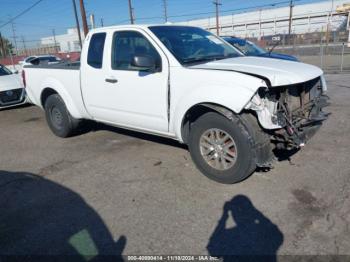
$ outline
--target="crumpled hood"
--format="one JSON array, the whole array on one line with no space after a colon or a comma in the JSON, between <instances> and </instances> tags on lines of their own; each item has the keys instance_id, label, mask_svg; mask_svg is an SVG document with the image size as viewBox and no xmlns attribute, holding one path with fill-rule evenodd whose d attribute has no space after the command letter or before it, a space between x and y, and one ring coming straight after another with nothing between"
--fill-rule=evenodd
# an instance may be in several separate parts
<instances>
[{"instance_id":1,"label":"crumpled hood","mask_svg":"<svg viewBox=\"0 0 350 262\"><path fill-rule=\"evenodd\" d=\"M320 76L324 73L322 70L315 66L298 62L258 57L249 57L245 56L245 57L232 58L215 61L210 62L189 67L190 68L217 70L229 70L261 76L269 80L272 86L279 86L295 84L305 82Z\"/></svg>"},{"instance_id":2,"label":"crumpled hood","mask_svg":"<svg viewBox=\"0 0 350 262\"><path fill-rule=\"evenodd\" d=\"M23 87L20 76L17 74L10 74L12 75L0 76L0 92L9 90L18 89Z\"/></svg>"}]
</instances>

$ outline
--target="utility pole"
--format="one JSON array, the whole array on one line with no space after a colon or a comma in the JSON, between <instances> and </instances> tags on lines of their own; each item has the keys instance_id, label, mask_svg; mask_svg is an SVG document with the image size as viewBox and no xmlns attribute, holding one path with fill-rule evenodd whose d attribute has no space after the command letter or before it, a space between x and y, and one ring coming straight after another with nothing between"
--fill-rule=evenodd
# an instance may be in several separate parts
<instances>
[{"instance_id":1,"label":"utility pole","mask_svg":"<svg viewBox=\"0 0 350 262\"><path fill-rule=\"evenodd\" d=\"M165 24L167 21L168 23L168 17L167 4L167 0L163 0L164 15Z\"/></svg>"},{"instance_id":2,"label":"utility pole","mask_svg":"<svg viewBox=\"0 0 350 262\"><path fill-rule=\"evenodd\" d=\"M293 9L294 5L293 4L293 0L290 0L290 6L289 4L290 9L289 18L289 25L288 36L289 44L291 44L291 40L292 26L293 13Z\"/></svg>"},{"instance_id":3,"label":"utility pole","mask_svg":"<svg viewBox=\"0 0 350 262\"><path fill-rule=\"evenodd\" d=\"M220 0L216 0L212 3L215 5L216 13L216 31L218 37L220 33L219 17L219 6L222 5L219 1Z\"/></svg>"},{"instance_id":4,"label":"utility pole","mask_svg":"<svg viewBox=\"0 0 350 262\"><path fill-rule=\"evenodd\" d=\"M104 21L102 17L100 20L101 27L104 27Z\"/></svg>"},{"instance_id":5,"label":"utility pole","mask_svg":"<svg viewBox=\"0 0 350 262\"><path fill-rule=\"evenodd\" d=\"M79 40L80 48L82 48L82 41L81 36L80 27L77 11L76 4L75 0L72 0L73 4L74 13L76 22L77 31Z\"/></svg>"},{"instance_id":6,"label":"utility pole","mask_svg":"<svg viewBox=\"0 0 350 262\"><path fill-rule=\"evenodd\" d=\"M133 9L131 0L128 0L129 11L130 19L130 23L133 24L134 24L135 19L134 18L134 9Z\"/></svg>"},{"instance_id":7,"label":"utility pole","mask_svg":"<svg viewBox=\"0 0 350 262\"><path fill-rule=\"evenodd\" d=\"M25 56L26 55L27 56L28 55L26 46L24 37L22 34L21 38L23 46Z\"/></svg>"},{"instance_id":8,"label":"utility pole","mask_svg":"<svg viewBox=\"0 0 350 262\"><path fill-rule=\"evenodd\" d=\"M54 47L55 53L58 53L57 44L56 38L55 29L52 29L53 38L54 42Z\"/></svg>"},{"instance_id":9,"label":"utility pole","mask_svg":"<svg viewBox=\"0 0 350 262\"><path fill-rule=\"evenodd\" d=\"M15 44L16 56L18 52L17 39L16 33L15 30L15 26L13 22L11 22L13 36L14 46Z\"/></svg>"},{"instance_id":10,"label":"utility pole","mask_svg":"<svg viewBox=\"0 0 350 262\"><path fill-rule=\"evenodd\" d=\"M261 41L262 31L262 10L260 7L259 12L259 34L258 41Z\"/></svg>"},{"instance_id":11,"label":"utility pole","mask_svg":"<svg viewBox=\"0 0 350 262\"><path fill-rule=\"evenodd\" d=\"M326 44L328 50L328 48L329 41L330 35L331 26L333 14L334 3L334 0L332 0L331 7L331 9L329 15L327 15L327 25L326 40Z\"/></svg>"},{"instance_id":12,"label":"utility pole","mask_svg":"<svg viewBox=\"0 0 350 262\"><path fill-rule=\"evenodd\" d=\"M90 14L90 20L91 28L94 29L95 27L95 18L94 14Z\"/></svg>"},{"instance_id":13,"label":"utility pole","mask_svg":"<svg viewBox=\"0 0 350 262\"><path fill-rule=\"evenodd\" d=\"M14 62L12 50L9 50L9 53L11 61L12 67L14 71L16 70Z\"/></svg>"},{"instance_id":14,"label":"utility pole","mask_svg":"<svg viewBox=\"0 0 350 262\"><path fill-rule=\"evenodd\" d=\"M88 28L86 14L84 3L84 0L80 0L80 7L82 19L84 34L85 38L88 33L89 29Z\"/></svg>"}]
</instances>

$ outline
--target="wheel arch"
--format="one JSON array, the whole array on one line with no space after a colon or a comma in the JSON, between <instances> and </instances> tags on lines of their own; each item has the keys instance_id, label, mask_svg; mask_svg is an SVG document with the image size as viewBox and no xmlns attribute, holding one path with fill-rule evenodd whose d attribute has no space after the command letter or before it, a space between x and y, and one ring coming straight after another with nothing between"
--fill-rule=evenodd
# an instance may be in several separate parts
<instances>
[{"instance_id":1,"label":"wheel arch","mask_svg":"<svg viewBox=\"0 0 350 262\"><path fill-rule=\"evenodd\" d=\"M58 94L57 91L52 88L48 87L44 89L41 94L40 99L40 100L41 105L44 109L46 101L48 97L54 94Z\"/></svg>"},{"instance_id":2,"label":"wheel arch","mask_svg":"<svg viewBox=\"0 0 350 262\"><path fill-rule=\"evenodd\" d=\"M241 129L246 131L254 151L254 156L257 166L262 167L271 167L274 160L274 156L272 150L272 145L270 141L270 135L263 128L259 123L258 118L255 112L250 110L243 110L238 114L226 107L225 106L213 103L201 103L193 106L187 111L182 121L181 128L181 134L183 142L186 144L188 143L188 139L191 128L191 124L198 118L204 114L211 112L215 112L223 116L231 121L236 121L236 123L245 127Z\"/></svg>"},{"instance_id":3,"label":"wheel arch","mask_svg":"<svg viewBox=\"0 0 350 262\"><path fill-rule=\"evenodd\" d=\"M72 99L66 91L62 88L56 86L55 88L48 86L43 88L40 97L40 106L45 109L45 103L48 97L54 94L56 94L60 96L65 104L69 113L75 118L78 119L82 118L81 114L74 104L73 100Z\"/></svg>"},{"instance_id":4,"label":"wheel arch","mask_svg":"<svg viewBox=\"0 0 350 262\"><path fill-rule=\"evenodd\" d=\"M231 117L235 114L233 111L226 107L219 104L206 102L204 103L199 103L194 105L187 110L182 119L181 126L181 135L182 141L186 144L187 144L190 131L191 127L191 123L192 123L197 119L204 114L208 112L215 112L221 114L230 120L234 119Z\"/></svg>"}]
</instances>

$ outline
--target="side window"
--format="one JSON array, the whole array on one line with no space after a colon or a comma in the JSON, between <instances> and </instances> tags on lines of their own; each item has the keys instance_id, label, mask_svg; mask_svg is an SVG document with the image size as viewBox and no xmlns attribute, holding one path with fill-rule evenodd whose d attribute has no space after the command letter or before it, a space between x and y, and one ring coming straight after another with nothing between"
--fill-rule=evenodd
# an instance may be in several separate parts
<instances>
[{"instance_id":1,"label":"side window","mask_svg":"<svg viewBox=\"0 0 350 262\"><path fill-rule=\"evenodd\" d=\"M103 59L104 47L106 35L106 33L97 33L92 35L89 46L88 53L87 63L91 66L98 69L102 68Z\"/></svg>"},{"instance_id":2,"label":"side window","mask_svg":"<svg viewBox=\"0 0 350 262\"><path fill-rule=\"evenodd\" d=\"M113 39L112 50L112 69L117 70L129 70L136 71L139 69L132 66L132 61L135 56L147 56L151 57L155 60L157 69L161 69L161 57L151 43L141 33L133 31L123 31L114 33Z\"/></svg>"}]
</instances>

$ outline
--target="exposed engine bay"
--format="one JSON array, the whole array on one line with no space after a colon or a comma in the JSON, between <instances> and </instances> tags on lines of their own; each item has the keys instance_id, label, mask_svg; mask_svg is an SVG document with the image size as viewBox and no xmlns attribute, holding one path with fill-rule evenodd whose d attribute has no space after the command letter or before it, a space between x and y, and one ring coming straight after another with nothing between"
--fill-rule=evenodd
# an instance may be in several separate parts
<instances>
[{"instance_id":1,"label":"exposed engine bay","mask_svg":"<svg viewBox=\"0 0 350 262\"><path fill-rule=\"evenodd\" d=\"M303 147L308 139L316 132L324 120L326 120L329 114L322 111L323 108L329 105L328 101L329 97L326 95L327 87L323 76L321 76L303 83L285 86L271 87L261 87L245 108L256 112L261 125L271 136L272 140L279 149L290 149Z\"/></svg>"}]
</instances>

